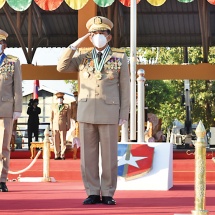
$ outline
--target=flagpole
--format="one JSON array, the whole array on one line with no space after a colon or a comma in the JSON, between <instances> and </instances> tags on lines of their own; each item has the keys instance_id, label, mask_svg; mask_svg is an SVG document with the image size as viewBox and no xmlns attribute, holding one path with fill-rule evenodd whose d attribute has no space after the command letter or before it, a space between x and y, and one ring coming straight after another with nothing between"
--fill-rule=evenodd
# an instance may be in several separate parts
<instances>
[{"instance_id":1,"label":"flagpole","mask_svg":"<svg viewBox=\"0 0 215 215\"><path fill-rule=\"evenodd\" d=\"M136 36L137 32L136 31L137 9L137 5L136 0L131 0L130 15L130 68L131 80L130 99L130 139L132 142L136 141Z\"/></svg>"}]
</instances>

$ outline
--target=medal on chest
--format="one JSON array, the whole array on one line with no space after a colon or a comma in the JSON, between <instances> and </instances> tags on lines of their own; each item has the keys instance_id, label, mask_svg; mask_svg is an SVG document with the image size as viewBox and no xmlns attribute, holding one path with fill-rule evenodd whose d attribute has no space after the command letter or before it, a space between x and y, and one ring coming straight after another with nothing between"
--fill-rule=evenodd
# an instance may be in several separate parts
<instances>
[{"instance_id":1,"label":"medal on chest","mask_svg":"<svg viewBox=\"0 0 215 215\"><path fill-rule=\"evenodd\" d=\"M104 54L103 52L101 60L102 61L98 62L97 54L95 49L93 49L92 53L94 65L95 67L95 74L94 72L95 77L97 80L101 80L102 78L102 74L101 72L104 65L106 59L110 50L110 49L109 45L104 51Z\"/></svg>"}]
</instances>

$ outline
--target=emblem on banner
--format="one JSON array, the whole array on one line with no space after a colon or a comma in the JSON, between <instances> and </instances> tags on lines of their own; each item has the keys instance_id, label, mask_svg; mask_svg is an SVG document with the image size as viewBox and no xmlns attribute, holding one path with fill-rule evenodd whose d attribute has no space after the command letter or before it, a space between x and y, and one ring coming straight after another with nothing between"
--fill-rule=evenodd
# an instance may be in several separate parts
<instances>
[{"instance_id":1,"label":"emblem on banner","mask_svg":"<svg viewBox=\"0 0 215 215\"><path fill-rule=\"evenodd\" d=\"M141 177L146 174L151 170L153 161L154 151L154 147L150 147L146 144L118 144L118 176L126 178L124 179L126 180L130 180L135 179Z\"/></svg>"}]
</instances>

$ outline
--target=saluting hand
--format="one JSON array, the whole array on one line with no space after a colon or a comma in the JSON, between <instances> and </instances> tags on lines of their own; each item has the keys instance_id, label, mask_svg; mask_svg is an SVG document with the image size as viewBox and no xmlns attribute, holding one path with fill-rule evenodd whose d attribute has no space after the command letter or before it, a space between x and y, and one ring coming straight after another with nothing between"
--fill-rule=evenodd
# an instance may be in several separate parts
<instances>
[{"instance_id":1,"label":"saluting hand","mask_svg":"<svg viewBox=\"0 0 215 215\"><path fill-rule=\"evenodd\" d=\"M75 48L76 49L80 46L83 41L90 36L90 33L87 33L87 34L77 40L73 43L72 42L71 47Z\"/></svg>"}]
</instances>

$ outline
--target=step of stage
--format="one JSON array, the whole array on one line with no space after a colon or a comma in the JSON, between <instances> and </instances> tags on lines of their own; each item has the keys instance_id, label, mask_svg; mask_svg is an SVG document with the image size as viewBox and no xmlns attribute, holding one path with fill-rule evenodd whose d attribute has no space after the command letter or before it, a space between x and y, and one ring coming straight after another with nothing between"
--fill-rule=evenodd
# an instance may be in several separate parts
<instances>
[{"instance_id":1,"label":"step of stage","mask_svg":"<svg viewBox=\"0 0 215 215\"><path fill-rule=\"evenodd\" d=\"M71 159L62 160L58 160L50 159L50 175L48 176L55 178L56 181L81 181L80 163L80 159L78 159L74 160L70 158ZM43 160L38 158L34 165L30 168L27 167L31 164L32 160L30 159L11 159L10 166L10 171L14 172L15 173L18 171L23 171L21 170L28 169L27 171L17 174L9 174L8 178L10 179L8 180L17 180L19 176L20 177L42 177L43 175Z\"/></svg>"},{"instance_id":2,"label":"step of stage","mask_svg":"<svg viewBox=\"0 0 215 215\"><path fill-rule=\"evenodd\" d=\"M195 182L195 159L174 159L173 162L173 181L176 182ZM215 182L215 162L211 159L206 159L206 182L210 182L209 183Z\"/></svg>"},{"instance_id":3,"label":"step of stage","mask_svg":"<svg viewBox=\"0 0 215 215\"><path fill-rule=\"evenodd\" d=\"M82 179L80 169L80 159L74 160L70 158L65 160L58 160L50 159L50 177L54 177L56 181L81 181ZM195 159L177 159L173 161L173 183L184 182L194 182L195 174ZM38 159L34 165L30 169L23 173L17 174L9 174L9 180L17 180L18 176L25 177L43 177L43 159ZM22 170L28 167L32 160L30 159L11 159L10 166L10 170L14 172ZM211 183L215 182L215 163L210 159L206 159L206 179L207 183Z\"/></svg>"}]
</instances>

